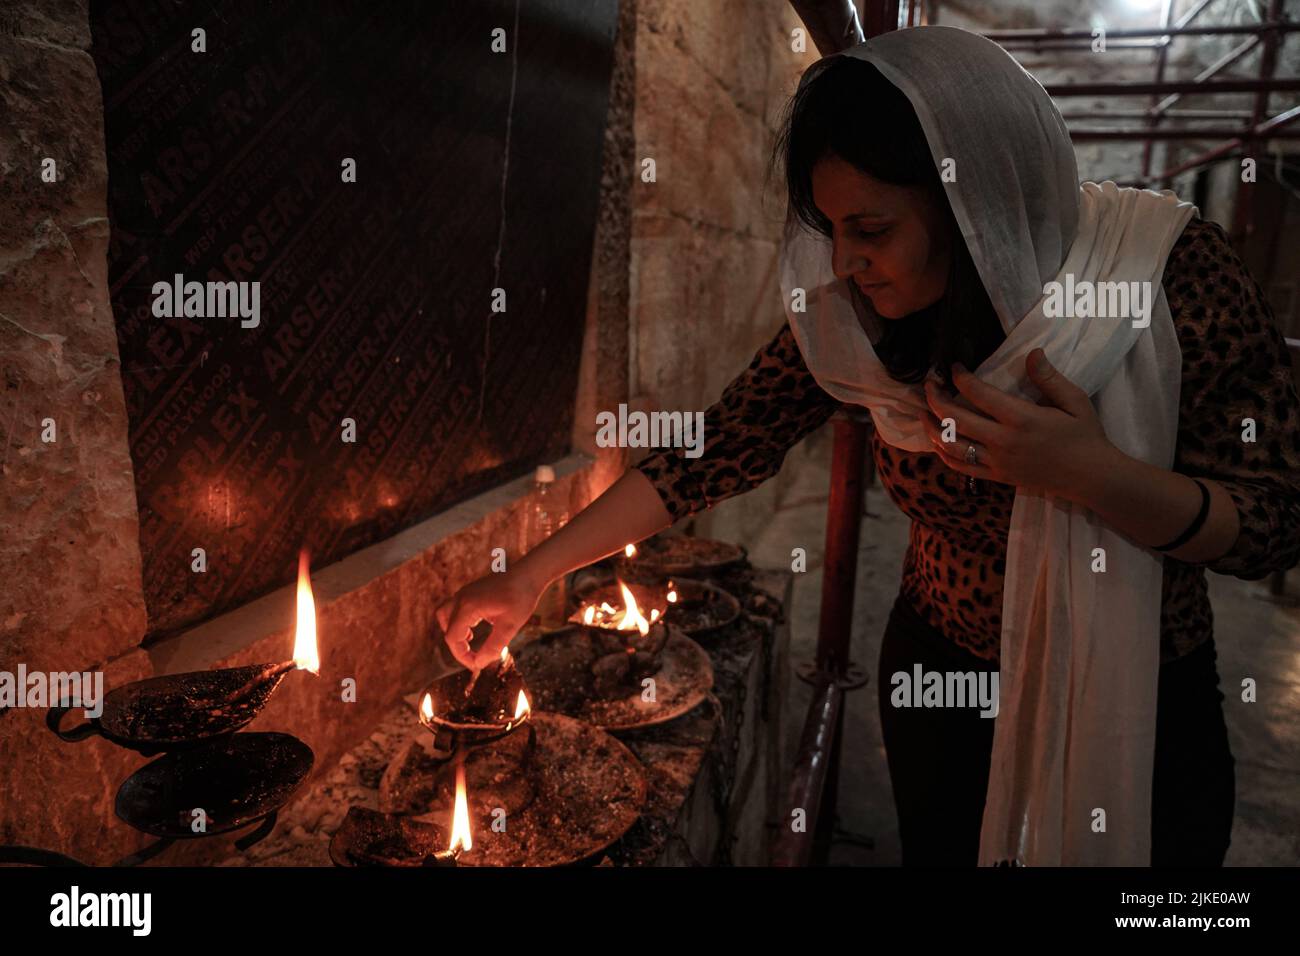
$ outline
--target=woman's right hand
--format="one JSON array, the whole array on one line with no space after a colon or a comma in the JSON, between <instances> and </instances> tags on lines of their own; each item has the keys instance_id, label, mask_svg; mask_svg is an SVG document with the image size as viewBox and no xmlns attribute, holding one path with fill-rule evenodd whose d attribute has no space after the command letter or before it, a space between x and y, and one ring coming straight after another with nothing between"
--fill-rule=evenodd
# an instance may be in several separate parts
<instances>
[{"instance_id":1,"label":"woman's right hand","mask_svg":"<svg viewBox=\"0 0 1300 956\"><path fill-rule=\"evenodd\" d=\"M444 640L456 660L471 670L481 669L500 655L502 650L529 619L546 587L516 570L489 574L465 586L436 609L435 616L444 633ZM470 641L474 636L469 629L485 620L493 626L491 632L478 651L471 650Z\"/></svg>"},{"instance_id":2,"label":"woman's right hand","mask_svg":"<svg viewBox=\"0 0 1300 956\"><path fill-rule=\"evenodd\" d=\"M489 665L529 619L547 585L563 575L622 550L627 541L636 542L668 527L673 521L652 482L637 469L631 469L552 536L514 563L507 572L490 574L469 584L436 608L436 618L443 631L446 644L457 661L473 670ZM493 630L477 653L470 648L470 629L480 621L489 621Z\"/></svg>"}]
</instances>

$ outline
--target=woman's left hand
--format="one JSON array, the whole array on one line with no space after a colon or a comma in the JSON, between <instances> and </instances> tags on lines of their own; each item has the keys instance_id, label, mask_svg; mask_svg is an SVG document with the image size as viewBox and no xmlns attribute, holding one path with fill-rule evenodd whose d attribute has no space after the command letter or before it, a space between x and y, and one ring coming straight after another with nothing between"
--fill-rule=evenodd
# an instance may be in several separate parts
<instances>
[{"instance_id":1,"label":"woman's left hand","mask_svg":"<svg viewBox=\"0 0 1300 956\"><path fill-rule=\"evenodd\" d=\"M982 382L961 366L954 366L953 379L960 398L946 396L938 385L927 379L924 390L933 416L923 420L927 434L944 462L956 472L1018 487L1036 488L1061 497L1076 498L1118 450L1108 439L1086 392L1071 382L1048 362L1041 349L1034 349L1025 360L1029 377L1044 397L1037 405ZM967 462L967 448L974 444L977 464ZM943 420L951 418L956 427L945 430ZM945 431L951 440L943 441Z\"/></svg>"}]
</instances>

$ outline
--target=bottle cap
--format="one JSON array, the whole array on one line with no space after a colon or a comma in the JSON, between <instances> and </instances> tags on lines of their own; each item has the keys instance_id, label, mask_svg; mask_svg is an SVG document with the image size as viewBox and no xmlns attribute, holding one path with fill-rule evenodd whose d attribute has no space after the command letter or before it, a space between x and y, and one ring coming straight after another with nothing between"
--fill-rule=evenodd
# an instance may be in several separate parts
<instances>
[{"instance_id":1,"label":"bottle cap","mask_svg":"<svg viewBox=\"0 0 1300 956\"><path fill-rule=\"evenodd\" d=\"M541 465L537 467L535 474L535 481L541 483L550 483L554 481L556 477L553 467L549 465Z\"/></svg>"}]
</instances>

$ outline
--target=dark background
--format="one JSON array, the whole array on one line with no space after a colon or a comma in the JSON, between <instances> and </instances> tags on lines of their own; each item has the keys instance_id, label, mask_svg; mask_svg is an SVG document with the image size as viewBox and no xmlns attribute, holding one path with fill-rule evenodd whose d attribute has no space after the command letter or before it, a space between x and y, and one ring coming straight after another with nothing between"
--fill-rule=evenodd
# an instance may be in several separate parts
<instances>
[{"instance_id":1,"label":"dark background","mask_svg":"<svg viewBox=\"0 0 1300 956\"><path fill-rule=\"evenodd\" d=\"M616 0L333 2L222 0L189 3L92 1L93 54L103 87L109 168L110 276L135 470L150 641L172 633L293 580L300 547L322 566L567 451L576 392L617 7ZM188 281L261 281L261 326L243 330L238 318L154 318L152 285L179 273ZM490 314L491 289L506 289L508 312ZM208 573L191 572L192 549L207 550ZM191 52L191 29L206 29L207 53ZM491 30L507 30L507 53L491 52ZM357 183L340 181L344 157L357 160ZM356 444L341 442L342 418L356 419Z\"/></svg>"}]
</instances>

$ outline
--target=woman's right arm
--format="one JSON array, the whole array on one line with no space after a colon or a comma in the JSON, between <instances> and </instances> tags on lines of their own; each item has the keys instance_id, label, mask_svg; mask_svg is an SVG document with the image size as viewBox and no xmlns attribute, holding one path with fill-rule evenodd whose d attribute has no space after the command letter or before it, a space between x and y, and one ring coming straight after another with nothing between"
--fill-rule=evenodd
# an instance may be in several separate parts
<instances>
[{"instance_id":1,"label":"woman's right arm","mask_svg":"<svg viewBox=\"0 0 1300 956\"><path fill-rule=\"evenodd\" d=\"M759 485L778 471L789 448L828 419L840 404L819 387L805 365L787 323L705 413L704 446L699 458L687 457L685 448L665 449L639 463L561 529L514 564L510 571L487 575L462 589L438 608L436 615L451 653L468 668L481 667L495 658L527 621L544 589L559 577L608 556L667 527L673 523ZM477 653L470 648L470 628L482 620L492 623L492 632Z\"/></svg>"},{"instance_id":2,"label":"woman's right arm","mask_svg":"<svg viewBox=\"0 0 1300 956\"><path fill-rule=\"evenodd\" d=\"M628 542L641 540L671 525L672 521L653 485L642 473L632 468L563 527L515 563L507 572L490 574L466 586L437 609L436 616L451 654L463 665L474 670L492 661L528 620L544 589L557 578L622 550ZM472 651L470 628L482 620L490 622L493 630L481 647Z\"/></svg>"}]
</instances>

